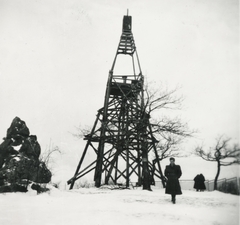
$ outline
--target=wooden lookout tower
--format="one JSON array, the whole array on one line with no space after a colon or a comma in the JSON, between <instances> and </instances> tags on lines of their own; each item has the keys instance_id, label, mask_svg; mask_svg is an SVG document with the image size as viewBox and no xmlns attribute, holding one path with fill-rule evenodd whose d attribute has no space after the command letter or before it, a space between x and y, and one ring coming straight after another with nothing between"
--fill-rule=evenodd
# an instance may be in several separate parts
<instances>
[{"instance_id":1,"label":"wooden lookout tower","mask_svg":"<svg viewBox=\"0 0 240 225\"><path fill-rule=\"evenodd\" d=\"M157 160L158 158L156 147L156 140L153 135L149 121L149 115L145 112L144 97L144 91L143 89L144 81L136 48L132 32L132 17L126 14L123 18L122 32L117 50L108 78L104 102L104 106L98 110L95 122L89 134L85 135L86 145L84 149L75 173L73 177L68 182L71 190L76 180L93 171L94 171L94 178L95 186L99 187L102 185L111 183L116 184L120 183L127 187L130 185L130 178L135 181L139 186L143 185L143 189L150 189L150 185L153 184L153 177L154 175L161 179L162 175L161 169L159 161L157 161L157 168L155 168L155 163L151 163L148 158L150 151ZM114 70L116 62L120 55L126 57L131 62L131 70L126 74L115 74ZM92 151L96 154L96 158L87 166L81 168L84 160L88 151Z\"/></svg>"}]
</instances>

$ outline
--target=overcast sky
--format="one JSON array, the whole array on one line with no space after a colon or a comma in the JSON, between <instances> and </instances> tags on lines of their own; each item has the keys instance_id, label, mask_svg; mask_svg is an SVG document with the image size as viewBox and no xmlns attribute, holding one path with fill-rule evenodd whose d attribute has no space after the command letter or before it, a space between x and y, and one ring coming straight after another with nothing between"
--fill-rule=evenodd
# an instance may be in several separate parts
<instances>
[{"instance_id":1,"label":"overcast sky","mask_svg":"<svg viewBox=\"0 0 240 225\"><path fill-rule=\"evenodd\" d=\"M185 148L191 150L198 144L204 143L206 147L210 147L218 136L223 134L232 139L233 143L239 142L239 2L235 0L198 0L135 0L129 1L91 0L37 0L33 1L19 0L0 0L0 133L0 137L6 137L6 131L16 115L25 121L31 133L36 135L43 151L50 141L61 148L71 163L72 156L77 163L85 142L76 139L70 134L76 132L75 126L92 126L98 109L103 106L107 77L115 55L122 29L122 18L129 8L129 13L132 17L132 29L143 73L148 81L155 83L155 87L172 89L179 85L178 94L184 96L183 109L179 114L189 127L198 131L195 137L186 144Z\"/></svg>"}]
</instances>

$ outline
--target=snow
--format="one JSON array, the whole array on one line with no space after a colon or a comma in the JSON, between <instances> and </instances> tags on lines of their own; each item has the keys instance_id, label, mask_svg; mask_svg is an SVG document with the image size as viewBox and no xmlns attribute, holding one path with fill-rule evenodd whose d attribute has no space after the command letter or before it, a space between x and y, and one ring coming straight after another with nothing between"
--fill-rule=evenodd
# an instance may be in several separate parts
<instances>
[{"instance_id":1,"label":"snow","mask_svg":"<svg viewBox=\"0 0 240 225\"><path fill-rule=\"evenodd\" d=\"M15 150L19 151L22 146L22 144L15 146L13 146L14 150Z\"/></svg>"},{"instance_id":2,"label":"snow","mask_svg":"<svg viewBox=\"0 0 240 225\"><path fill-rule=\"evenodd\" d=\"M77 224L86 225L121 225L125 224L148 225L168 225L172 224L185 225L191 224L198 225L239 225L239 196L222 193L217 191L209 192L199 192L183 190L183 195L178 195L176 204L172 204L170 200L170 195L166 195L163 189L153 188L153 192L140 189L131 189L117 190L90 188L85 188L69 190L61 190L51 187L49 192L37 195L33 190L26 193L9 193L1 194L1 202L0 209L1 213L0 222L1 225L13 225L11 224L26 225L30 224L39 225L73 225Z\"/></svg>"}]
</instances>

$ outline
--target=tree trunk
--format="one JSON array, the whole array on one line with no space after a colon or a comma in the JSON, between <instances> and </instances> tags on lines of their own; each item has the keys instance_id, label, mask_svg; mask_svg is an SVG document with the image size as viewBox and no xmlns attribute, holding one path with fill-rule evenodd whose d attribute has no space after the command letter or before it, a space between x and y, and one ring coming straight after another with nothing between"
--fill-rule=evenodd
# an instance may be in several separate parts
<instances>
[{"instance_id":1,"label":"tree trunk","mask_svg":"<svg viewBox=\"0 0 240 225\"><path fill-rule=\"evenodd\" d=\"M143 190L151 190L150 177L150 175L148 165L148 158L147 147L145 143L144 145L142 155L142 165L143 167L142 171L143 181L142 179L143 185Z\"/></svg>"},{"instance_id":2,"label":"tree trunk","mask_svg":"<svg viewBox=\"0 0 240 225\"><path fill-rule=\"evenodd\" d=\"M221 164L220 165L220 160L217 160L217 173L215 177L214 184L214 190L217 190L217 183L220 172Z\"/></svg>"},{"instance_id":3,"label":"tree trunk","mask_svg":"<svg viewBox=\"0 0 240 225\"><path fill-rule=\"evenodd\" d=\"M143 186L143 190L151 190L150 178L150 174L148 164L148 138L147 129L147 125L149 121L149 115L144 112L142 122L142 129L141 133L143 140L141 144L142 156L142 174L143 178L142 180Z\"/></svg>"}]
</instances>

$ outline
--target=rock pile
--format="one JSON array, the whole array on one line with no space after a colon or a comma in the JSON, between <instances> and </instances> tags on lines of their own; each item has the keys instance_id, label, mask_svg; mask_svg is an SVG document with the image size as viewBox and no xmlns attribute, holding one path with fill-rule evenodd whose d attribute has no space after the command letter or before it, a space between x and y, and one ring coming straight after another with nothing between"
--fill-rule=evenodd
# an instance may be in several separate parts
<instances>
[{"instance_id":1,"label":"rock pile","mask_svg":"<svg viewBox=\"0 0 240 225\"><path fill-rule=\"evenodd\" d=\"M37 136L33 135L30 135L30 132L25 122L20 119L19 117L15 117L12 122L10 127L7 130L7 134L5 138L3 138L4 141L0 145L0 192L13 192L17 191L26 192L28 185L32 185L31 187L41 193L41 188L40 184L50 182L52 174L51 173L44 162L42 162L39 158L41 152L41 148L37 140Z\"/></svg>"}]
</instances>

